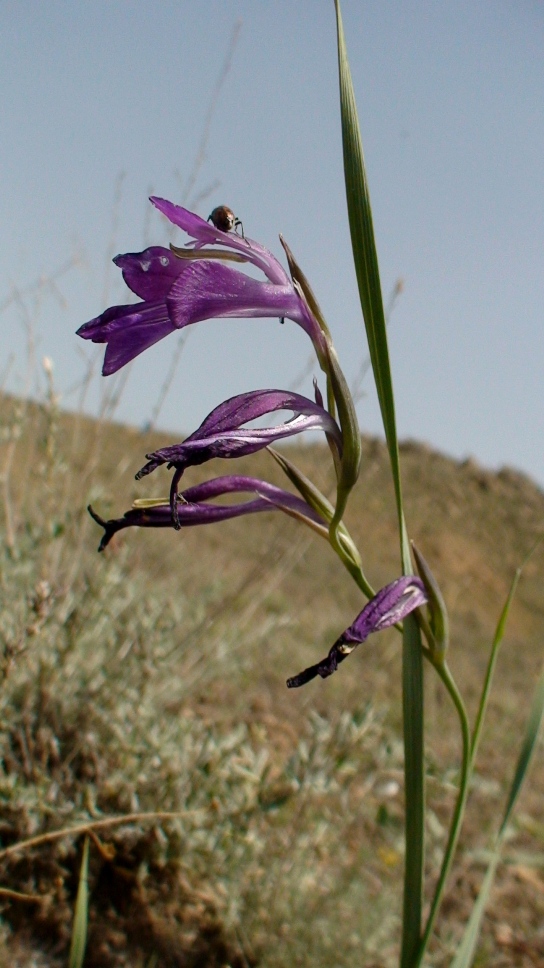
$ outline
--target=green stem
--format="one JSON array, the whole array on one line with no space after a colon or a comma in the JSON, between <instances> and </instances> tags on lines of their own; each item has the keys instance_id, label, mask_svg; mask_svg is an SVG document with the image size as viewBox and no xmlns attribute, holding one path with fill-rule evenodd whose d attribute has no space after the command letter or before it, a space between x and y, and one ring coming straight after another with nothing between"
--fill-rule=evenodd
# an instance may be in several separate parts
<instances>
[{"instance_id":1,"label":"green stem","mask_svg":"<svg viewBox=\"0 0 544 968\"><path fill-rule=\"evenodd\" d=\"M423 652L420 629L414 616L408 616L403 622L403 711L405 767L405 812L406 846L404 880L401 968L413 968L420 947L421 937L424 856L425 808L424 727ZM373 594L360 568L342 546L338 531L340 518L343 508L338 504L329 531L330 543L362 591L370 598ZM401 546L405 573L410 573L408 544L402 513Z\"/></svg>"},{"instance_id":2,"label":"green stem","mask_svg":"<svg viewBox=\"0 0 544 968\"><path fill-rule=\"evenodd\" d=\"M412 614L405 618L403 625L402 699L403 711L405 794L405 856L402 939L400 968L413 968L419 947L421 934L422 898L424 855L424 818L425 806L424 743L423 674L421 635L417 621Z\"/></svg>"},{"instance_id":3,"label":"green stem","mask_svg":"<svg viewBox=\"0 0 544 968\"><path fill-rule=\"evenodd\" d=\"M462 825L469 789L469 783L472 772L473 763L469 721L463 701L446 663L437 663L430 659L445 686L453 702L459 717L462 737L462 756L461 773L458 794L443 860L431 907L418 953L416 968L420 966L424 957L436 920L442 899L447 879L450 872Z\"/></svg>"},{"instance_id":4,"label":"green stem","mask_svg":"<svg viewBox=\"0 0 544 968\"><path fill-rule=\"evenodd\" d=\"M353 558L345 548L342 542L338 529L339 525L332 520L329 532L329 541L333 549L355 582L367 598L372 598L375 593L372 587L368 582L362 570L362 567L353 560Z\"/></svg>"}]
</instances>

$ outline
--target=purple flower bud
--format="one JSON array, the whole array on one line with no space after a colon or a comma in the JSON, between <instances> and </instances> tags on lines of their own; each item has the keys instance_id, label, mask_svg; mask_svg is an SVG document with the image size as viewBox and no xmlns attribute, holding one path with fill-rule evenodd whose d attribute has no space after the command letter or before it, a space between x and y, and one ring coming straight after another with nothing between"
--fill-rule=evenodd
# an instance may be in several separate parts
<instances>
[{"instance_id":1,"label":"purple flower bud","mask_svg":"<svg viewBox=\"0 0 544 968\"><path fill-rule=\"evenodd\" d=\"M380 590L367 604L349 628L344 631L331 648L326 658L295 676L287 680L287 687L294 688L304 685L318 675L322 678L330 676L357 645L365 641L372 632L380 631L401 621L415 609L428 601L427 595L422 580L413 576L403 576Z\"/></svg>"}]
</instances>

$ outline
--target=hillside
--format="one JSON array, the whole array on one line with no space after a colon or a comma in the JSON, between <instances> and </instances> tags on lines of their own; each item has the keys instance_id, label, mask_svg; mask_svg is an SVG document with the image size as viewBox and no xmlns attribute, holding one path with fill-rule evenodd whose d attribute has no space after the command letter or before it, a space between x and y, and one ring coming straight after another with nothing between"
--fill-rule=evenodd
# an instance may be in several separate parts
<instances>
[{"instance_id":1,"label":"hillside","mask_svg":"<svg viewBox=\"0 0 544 968\"><path fill-rule=\"evenodd\" d=\"M331 678L288 692L284 679L321 657L365 602L325 542L277 512L180 532L124 530L102 556L95 553L101 531L84 510L90 501L103 516L119 516L135 497L168 493L166 470L137 484L133 478L146 453L172 439L60 412L54 407L1 399L3 499L3 687L0 721L1 759L0 827L4 848L31 836L118 814L168 810L182 815L105 829L91 849L91 922L86 965L323 965L334 951L336 965L395 964L401 875L402 768L399 691L399 642L394 630L370 640ZM415 442L405 442L401 454L409 532L436 573L451 613L451 668L472 712L477 701L492 635L515 570L544 530L544 493L511 468L492 474L471 461L459 464ZM531 691L542 664L544 620L544 551L540 549L525 569L501 653L469 816L432 963L446 966L483 870L482 859L515 762ZM1 884L35 899L5 898L3 905L5 964L66 964L82 841L72 835L11 855L0 850ZM543 767L540 751L523 798L509 851L512 863L500 869L479 965L535 965L543 955L544 878L541 871ZM360 549L368 578L377 588L399 575L394 505L383 443L364 438L361 478L345 519ZM427 720L430 804L429 866L436 870L453 796L459 749L455 721L442 688L431 672L427 676ZM316 445L288 448L289 457L325 490L331 486L329 451ZM284 483L270 455L237 461L237 471ZM234 469L231 461L187 473L187 484Z\"/></svg>"}]
</instances>

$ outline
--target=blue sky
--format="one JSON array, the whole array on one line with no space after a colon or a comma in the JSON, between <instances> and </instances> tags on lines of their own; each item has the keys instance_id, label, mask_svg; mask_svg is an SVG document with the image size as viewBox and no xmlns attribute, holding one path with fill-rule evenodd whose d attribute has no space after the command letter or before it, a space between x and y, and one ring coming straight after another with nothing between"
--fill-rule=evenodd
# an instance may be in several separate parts
<instances>
[{"instance_id":1,"label":"blue sky","mask_svg":"<svg viewBox=\"0 0 544 968\"><path fill-rule=\"evenodd\" d=\"M127 300L116 268L107 266L112 255L168 240L165 226L146 201L150 191L181 202L201 144L208 112L236 22L240 31L211 122L203 160L188 199L205 218L216 204L228 203L243 221L246 233L282 255L277 236L282 231L317 293L349 379L354 379L367 354L350 253L341 158L333 4L327 0L219 0L51 2L5 0L0 6L1 159L0 376L9 369L6 386L18 393L43 381L36 366L27 382L28 323L36 336L36 360L47 354L54 361L56 386L66 407L78 406L77 386L95 349L74 337L75 328L110 304ZM544 5L538 0L458 0L454 3L344 0L342 9L365 149L385 298L400 277L405 285L391 318L390 341L400 437L420 439L457 459L472 455L485 466L517 466L544 486L543 328L544 286ZM259 387L292 387L311 356L307 339L296 325L264 321L208 322L191 328L158 423L175 434L192 431L210 409L231 394ZM116 417L140 426L150 419L179 340L175 335L136 360L127 376ZM362 431L380 434L378 406L369 374L358 408ZM97 408L106 381L97 378L86 399L89 409ZM78 264L34 291L73 258ZM310 392L311 377L296 387Z\"/></svg>"}]
</instances>

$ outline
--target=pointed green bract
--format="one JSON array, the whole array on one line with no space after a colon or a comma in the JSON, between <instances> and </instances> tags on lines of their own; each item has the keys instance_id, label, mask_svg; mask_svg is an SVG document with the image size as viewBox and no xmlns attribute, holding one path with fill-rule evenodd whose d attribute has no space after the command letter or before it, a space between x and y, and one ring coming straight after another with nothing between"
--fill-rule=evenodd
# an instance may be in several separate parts
<instances>
[{"instance_id":1,"label":"pointed green bract","mask_svg":"<svg viewBox=\"0 0 544 968\"><path fill-rule=\"evenodd\" d=\"M280 236L288 261L294 285L299 288L301 296L306 302L311 313L317 322L323 335L323 351L320 361L327 376L327 385L329 401L329 410L332 416L337 410L343 438L343 448L341 458L335 461L338 480L337 499L333 526L336 530L346 506L348 497L359 476L361 456L361 437L354 402L336 354L328 328L314 293L306 277L284 239ZM334 403L330 400L331 392Z\"/></svg>"},{"instance_id":2,"label":"pointed green bract","mask_svg":"<svg viewBox=\"0 0 544 968\"><path fill-rule=\"evenodd\" d=\"M327 355L329 363L329 375L337 407L343 442L343 447L339 471L337 508L334 516L341 520L349 494L357 481L359 475L362 449L360 432L353 399L348 387L335 350L332 343L327 342Z\"/></svg>"},{"instance_id":3,"label":"pointed green bract","mask_svg":"<svg viewBox=\"0 0 544 968\"><path fill-rule=\"evenodd\" d=\"M418 572L424 583L429 599L428 605L430 617L430 628L432 635L432 657L435 662L444 662L449 642L449 622L446 605L437 582L428 564L413 542L412 548Z\"/></svg>"},{"instance_id":4,"label":"pointed green bract","mask_svg":"<svg viewBox=\"0 0 544 968\"><path fill-rule=\"evenodd\" d=\"M297 489L307 503L329 523L334 515L334 507L310 479L283 454L279 453L274 447L270 446L266 449L273 457L282 469L288 478Z\"/></svg>"},{"instance_id":5,"label":"pointed green bract","mask_svg":"<svg viewBox=\"0 0 544 968\"><path fill-rule=\"evenodd\" d=\"M288 459L270 446L268 450L307 503L330 524L333 520L335 511L334 507L312 482ZM336 532L336 542L335 547L341 560L360 588L368 598L372 598L375 594L363 571L361 558L356 546L343 522L339 522Z\"/></svg>"},{"instance_id":6,"label":"pointed green bract","mask_svg":"<svg viewBox=\"0 0 544 968\"><path fill-rule=\"evenodd\" d=\"M305 274L299 265L290 248L281 234L279 237L286 255L293 283L297 285L302 295L303 295L312 314L316 320L324 336L330 341L331 334L312 288Z\"/></svg>"}]
</instances>

